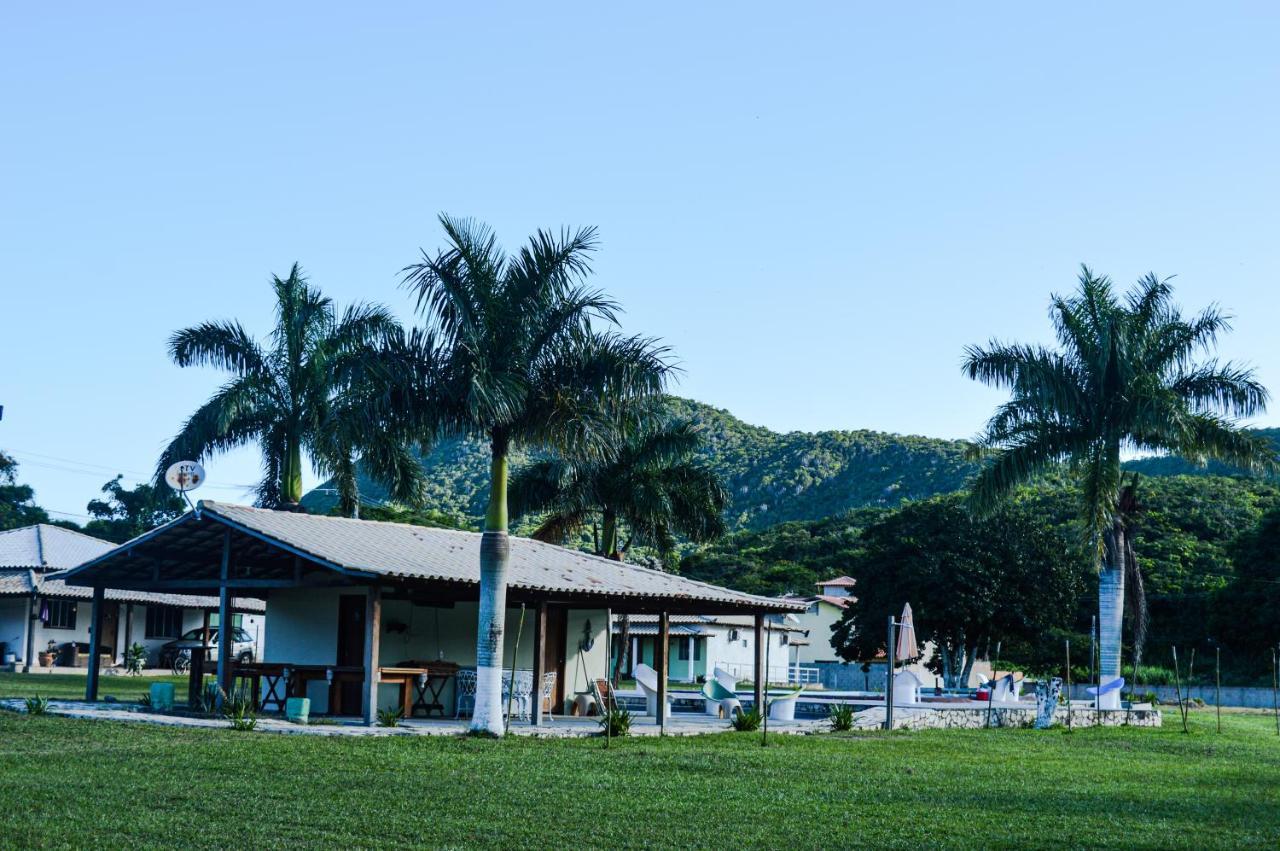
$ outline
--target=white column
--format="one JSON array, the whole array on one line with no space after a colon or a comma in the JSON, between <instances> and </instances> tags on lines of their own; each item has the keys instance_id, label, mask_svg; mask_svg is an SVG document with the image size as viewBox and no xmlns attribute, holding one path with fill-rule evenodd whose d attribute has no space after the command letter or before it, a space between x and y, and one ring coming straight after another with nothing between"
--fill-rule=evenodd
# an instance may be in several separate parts
<instances>
[{"instance_id":1,"label":"white column","mask_svg":"<svg viewBox=\"0 0 1280 851\"><path fill-rule=\"evenodd\" d=\"M640 646L638 636L633 635L630 640L631 642L631 650L628 662L628 675L633 678L636 665L640 663L638 657Z\"/></svg>"},{"instance_id":2,"label":"white column","mask_svg":"<svg viewBox=\"0 0 1280 851\"><path fill-rule=\"evenodd\" d=\"M692 683L694 680L694 637L691 635L686 637L687 657L687 661L685 682Z\"/></svg>"}]
</instances>

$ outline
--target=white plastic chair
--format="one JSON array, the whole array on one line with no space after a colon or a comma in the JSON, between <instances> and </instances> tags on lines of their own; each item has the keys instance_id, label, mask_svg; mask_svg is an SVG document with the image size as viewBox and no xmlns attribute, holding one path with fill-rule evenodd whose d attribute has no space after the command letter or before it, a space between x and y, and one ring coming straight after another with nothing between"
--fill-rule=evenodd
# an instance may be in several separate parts
<instances>
[{"instance_id":1,"label":"white plastic chair","mask_svg":"<svg viewBox=\"0 0 1280 851\"><path fill-rule=\"evenodd\" d=\"M455 676L455 704L456 708L455 719L462 717L464 703L469 703L469 713L474 714L476 690L476 671L469 669L460 669Z\"/></svg>"},{"instance_id":2,"label":"white plastic chair","mask_svg":"<svg viewBox=\"0 0 1280 851\"><path fill-rule=\"evenodd\" d=\"M645 696L646 700L646 715L657 717L658 695L658 679L657 672L651 667L642 663L635 666L633 675ZM668 705L673 704L674 698L668 695L667 700Z\"/></svg>"},{"instance_id":3,"label":"white plastic chair","mask_svg":"<svg viewBox=\"0 0 1280 851\"><path fill-rule=\"evenodd\" d=\"M910 704L916 704L920 703L921 680L911 671L903 671L895 675L893 682L893 705Z\"/></svg>"}]
</instances>

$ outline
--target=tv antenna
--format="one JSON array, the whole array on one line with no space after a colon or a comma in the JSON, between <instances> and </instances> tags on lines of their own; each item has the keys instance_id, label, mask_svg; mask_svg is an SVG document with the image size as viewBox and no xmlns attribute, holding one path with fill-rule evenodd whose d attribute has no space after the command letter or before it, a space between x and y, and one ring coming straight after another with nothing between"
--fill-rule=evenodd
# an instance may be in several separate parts
<instances>
[{"instance_id":1,"label":"tv antenna","mask_svg":"<svg viewBox=\"0 0 1280 851\"><path fill-rule=\"evenodd\" d=\"M206 475L204 468L196 461L179 461L169 466L165 474L165 482L186 500L194 512L195 507L187 493L196 489L205 481Z\"/></svg>"}]
</instances>

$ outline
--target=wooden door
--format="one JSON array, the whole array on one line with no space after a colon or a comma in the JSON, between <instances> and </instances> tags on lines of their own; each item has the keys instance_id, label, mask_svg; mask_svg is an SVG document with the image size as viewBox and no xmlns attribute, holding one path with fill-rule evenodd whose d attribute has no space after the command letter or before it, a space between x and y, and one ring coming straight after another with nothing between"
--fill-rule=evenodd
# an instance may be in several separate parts
<instances>
[{"instance_id":1,"label":"wooden door","mask_svg":"<svg viewBox=\"0 0 1280 851\"><path fill-rule=\"evenodd\" d=\"M336 664L341 667L362 667L364 663L365 637L365 620L367 600L365 595L345 595L340 595L338 618ZM342 712L349 714L362 711L361 682L340 681L334 685L335 698ZM331 714L335 707L330 707Z\"/></svg>"},{"instance_id":2,"label":"wooden door","mask_svg":"<svg viewBox=\"0 0 1280 851\"><path fill-rule=\"evenodd\" d=\"M547 628L543 667L543 671L556 673L555 685L551 698L551 711L558 713L563 705L566 691L565 678L567 651L566 643L567 635L567 610L559 607L549 606L547 610Z\"/></svg>"},{"instance_id":3,"label":"wooden door","mask_svg":"<svg viewBox=\"0 0 1280 851\"><path fill-rule=\"evenodd\" d=\"M114 665L117 652L117 638L119 622L119 603L104 601L102 613L102 636L94 636L94 641L100 648L106 648L111 655L111 660ZM91 653L99 652L97 648L91 648Z\"/></svg>"}]
</instances>

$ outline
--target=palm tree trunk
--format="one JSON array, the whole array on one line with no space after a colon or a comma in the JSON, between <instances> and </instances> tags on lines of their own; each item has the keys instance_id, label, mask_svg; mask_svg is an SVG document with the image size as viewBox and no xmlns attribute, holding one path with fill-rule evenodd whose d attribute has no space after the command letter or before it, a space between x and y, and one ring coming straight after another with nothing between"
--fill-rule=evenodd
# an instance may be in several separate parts
<instances>
[{"instance_id":1,"label":"palm tree trunk","mask_svg":"<svg viewBox=\"0 0 1280 851\"><path fill-rule=\"evenodd\" d=\"M507 483L508 468L507 447L505 441L494 438L491 449L490 495L480 553L480 596L478 614L476 662L477 676L475 701L471 730L501 736L504 732L501 696L507 577L510 554L508 534Z\"/></svg>"},{"instance_id":2,"label":"palm tree trunk","mask_svg":"<svg viewBox=\"0 0 1280 851\"><path fill-rule=\"evenodd\" d=\"M299 503L302 495L301 444L297 439L290 439L286 442L284 462L281 471L281 487L280 498L282 503L286 505Z\"/></svg>"},{"instance_id":3,"label":"palm tree trunk","mask_svg":"<svg viewBox=\"0 0 1280 851\"><path fill-rule=\"evenodd\" d=\"M1103 560L1099 576L1099 646L1100 652L1099 683L1109 682L1121 675L1122 627L1124 606L1126 533L1122 522L1117 520L1104 535ZM1107 709L1118 709L1120 702L1119 689L1100 698L1099 707Z\"/></svg>"}]
</instances>

